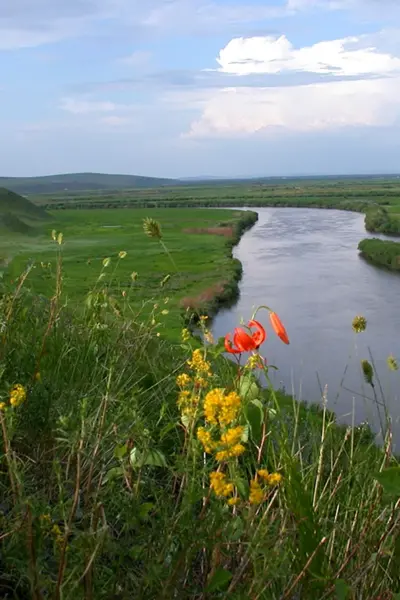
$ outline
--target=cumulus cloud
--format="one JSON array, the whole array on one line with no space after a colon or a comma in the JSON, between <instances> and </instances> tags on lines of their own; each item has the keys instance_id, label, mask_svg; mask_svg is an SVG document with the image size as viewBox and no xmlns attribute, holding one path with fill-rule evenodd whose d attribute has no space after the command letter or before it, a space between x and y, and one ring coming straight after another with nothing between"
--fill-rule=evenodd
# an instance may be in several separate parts
<instances>
[{"instance_id":1,"label":"cumulus cloud","mask_svg":"<svg viewBox=\"0 0 400 600\"><path fill-rule=\"evenodd\" d=\"M397 101L400 91L400 58L371 46L364 47L365 40L356 37L316 43L311 46L296 49L285 36L275 37L236 38L232 40L220 51L218 59L219 71L239 78L242 85L208 92L208 98L204 100L201 117L194 121L187 135L191 137L222 137L253 134L257 132L295 131L300 132L330 130L346 127L365 127L388 126L396 122L400 116L400 109ZM319 80L305 84L295 84L283 86L279 84L284 73L300 73L312 73ZM252 76L261 74L275 78L275 86L271 86L266 82L264 86L255 87L251 85Z\"/></svg>"},{"instance_id":2,"label":"cumulus cloud","mask_svg":"<svg viewBox=\"0 0 400 600\"><path fill-rule=\"evenodd\" d=\"M247 75L264 73L269 74L275 74L287 71L302 71L339 76L354 76L376 74L380 75L400 70L400 59L387 53L381 52L373 47L356 47L362 40L356 37L320 42L310 46L296 49L286 36L282 35L276 38L270 36L232 39L220 52L217 61L220 65L219 70L224 73L240 75Z\"/></svg>"}]
</instances>

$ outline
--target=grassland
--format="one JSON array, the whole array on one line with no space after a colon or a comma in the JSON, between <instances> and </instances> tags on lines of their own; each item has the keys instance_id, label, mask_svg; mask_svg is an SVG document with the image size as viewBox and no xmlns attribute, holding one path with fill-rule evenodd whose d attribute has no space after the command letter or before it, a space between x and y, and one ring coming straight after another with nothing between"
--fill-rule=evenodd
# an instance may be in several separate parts
<instances>
[{"instance_id":1,"label":"grassland","mask_svg":"<svg viewBox=\"0 0 400 600\"><path fill-rule=\"evenodd\" d=\"M41 230L37 230L35 236L10 232L0 238L0 256L7 265L7 280L15 280L30 263L35 262L27 283L36 294L48 295L54 284L55 271L54 258L54 246L50 234L53 229L64 234L62 299L74 305L83 304L88 294L96 285L100 288L106 283L118 302L126 295L134 311L149 314L155 302L169 298L164 310L167 314L160 325L160 330L174 337L180 331L185 310L212 313L219 303L234 299L237 293L237 283L241 275L241 264L232 258L231 249L243 229L253 224L257 214L240 211L189 209L127 209L123 210L72 210L52 212ZM169 252L158 241L143 235L143 220L148 217L155 219L161 223L163 240ZM103 261L110 257L110 264L104 268ZM123 259L119 258L119 252L127 252ZM113 273L118 267L118 279Z\"/></svg>"}]
</instances>

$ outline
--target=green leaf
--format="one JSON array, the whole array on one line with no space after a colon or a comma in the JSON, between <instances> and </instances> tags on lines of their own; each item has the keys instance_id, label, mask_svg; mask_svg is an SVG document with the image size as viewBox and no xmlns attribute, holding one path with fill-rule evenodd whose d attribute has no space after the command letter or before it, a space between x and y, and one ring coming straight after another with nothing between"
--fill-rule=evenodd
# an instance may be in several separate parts
<instances>
[{"instance_id":1,"label":"green leaf","mask_svg":"<svg viewBox=\"0 0 400 600\"><path fill-rule=\"evenodd\" d=\"M335 583L335 589L336 599L339 600L348 600L350 596L351 590L344 580L338 579Z\"/></svg>"},{"instance_id":2,"label":"green leaf","mask_svg":"<svg viewBox=\"0 0 400 600\"><path fill-rule=\"evenodd\" d=\"M254 378L252 374L247 374L240 378L239 391L239 395L247 401L255 400L259 395L259 387Z\"/></svg>"},{"instance_id":3,"label":"green leaf","mask_svg":"<svg viewBox=\"0 0 400 600\"><path fill-rule=\"evenodd\" d=\"M211 593L212 592L218 591L226 587L228 583L229 583L233 576L231 572L222 568L218 568L215 572L210 581L207 587L207 592Z\"/></svg>"},{"instance_id":4,"label":"green leaf","mask_svg":"<svg viewBox=\"0 0 400 600\"><path fill-rule=\"evenodd\" d=\"M130 460L132 467L140 468L144 466L167 467L166 459L163 453L158 450L152 449L148 449L144 451L140 451L136 448L133 448L130 454Z\"/></svg>"},{"instance_id":5,"label":"green leaf","mask_svg":"<svg viewBox=\"0 0 400 600\"><path fill-rule=\"evenodd\" d=\"M386 495L397 497L400 497L400 467L391 467L386 469L385 469L379 473L375 474L375 478L382 487Z\"/></svg>"},{"instance_id":6,"label":"green leaf","mask_svg":"<svg viewBox=\"0 0 400 600\"><path fill-rule=\"evenodd\" d=\"M149 518L149 515L150 511L156 506L152 503L148 502L141 505L139 511L139 515L140 519L145 520Z\"/></svg>"},{"instance_id":7,"label":"green leaf","mask_svg":"<svg viewBox=\"0 0 400 600\"><path fill-rule=\"evenodd\" d=\"M236 486L239 493L241 497L247 497L249 489L248 485L247 480L243 479L244 478L235 477L234 482L235 486Z\"/></svg>"},{"instance_id":8,"label":"green leaf","mask_svg":"<svg viewBox=\"0 0 400 600\"><path fill-rule=\"evenodd\" d=\"M245 415L248 422L251 430L252 437L256 442L261 438L262 430L262 425L264 418L262 403L258 400L253 400L249 402L245 408Z\"/></svg>"},{"instance_id":9,"label":"green leaf","mask_svg":"<svg viewBox=\"0 0 400 600\"><path fill-rule=\"evenodd\" d=\"M106 474L103 480L103 485L108 483L108 482L123 476L123 468L121 467L112 467Z\"/></svg>"},{"instance_id":10,"label":"green leaf","mask_svg":"<svg viewBox=\"0 0 400 600\"><path fill-rule=\"evenodd\" d=\"M128 450L127 448L127 444L125 444L121 446L116 446L114 453L115 458L121 459L126 455Z\"/></svg>"}]
</instances>

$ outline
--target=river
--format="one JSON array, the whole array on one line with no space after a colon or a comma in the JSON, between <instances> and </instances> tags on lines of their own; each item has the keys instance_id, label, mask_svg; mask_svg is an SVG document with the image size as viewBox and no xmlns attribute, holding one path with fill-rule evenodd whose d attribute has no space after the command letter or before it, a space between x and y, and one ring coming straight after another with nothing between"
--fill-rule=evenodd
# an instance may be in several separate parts
<instances>
[{"instance_id":1,"label":"river","mask_svg":"<svg viewBox=\"0 0 400 600\"><path fill-rule=\"evenodd\" d=\"M255 307L265 303L279 314L287 329L291 343L287 347L270 331L261 351L269 363L280 368L276 373L271 370L276 388L283 388L298 399L321 403L322 390L327 386L328 407L336 413L338 421L351 424L367 421L378 431L379 427L371 388L364 383L359 360L369 357L370 347L393 423L394 438L400 443L400 372L390 372L385 361L391 353L400 360L400 275L383 270L369 264L359 256L357 248L359 240L371 236L364 229L364 216L356 213L333 210L289 208L258 208L259 222L243 236L233 253L243 264L243 276L240 286L240 299L233 308L221 311L213 322L213 334L219 337L234 329L242 318L248 321ZM364 315L368 321L366 332L356 335L352 330L352 321L355 315ZM269 326L267 311L259 311L258 318L264 325Z\"/></svg>"}]
</instances>

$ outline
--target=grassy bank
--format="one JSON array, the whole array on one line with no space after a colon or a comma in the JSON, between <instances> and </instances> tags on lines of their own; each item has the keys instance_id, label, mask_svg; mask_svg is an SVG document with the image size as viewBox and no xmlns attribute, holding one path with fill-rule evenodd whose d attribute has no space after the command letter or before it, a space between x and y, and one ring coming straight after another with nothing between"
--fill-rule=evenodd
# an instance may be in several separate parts
<instances>
[{"instance_id":1,"label":"grassy bank","mask_svg":"<svg viewBox=\"0 0 400 600\"><path fill-rule=\"evenodd\" d=\"M239 211L188 209L158 209L126 210L84 210L56 211L43 228L42 235L31 236L9 232L0 239L0 257L7 266L5 277L13 281L29 264L33 264L27 283L33 293L49 296L56 276L53 243L49 234L53 228L64 233L62 299L69 304L82 306L84 301L91 302L90 291L100 292L106 282L111 291L117 312L122 298L127 297L135 314L151 315L156 302L163 303L164 319L158 325L161 333L175 340L179 334L183 316L200 311L212 314L220 305L234 300L238 292L238 282L241 276L241 264L232 258L232 247L239 239L244 230L253 225L257 218L257 213ZM143 221L146 217L159 220L162 228L162 240L152 239L143 235ZM114 275L116 267L119 275L117 280Z\"/></svg>"},{"instance_id":2,"label":"grassy bank","mask_svg":"<svg viewBox=\"0 0 400 600\"><path fill-rule=\"evenodd\" d=\"M400 271L400 243L372 238L374 239L365 239L360 242L358 248L362 255L364 257L373 264L387 268L394 271Z\"/></svg>"},{"instance_id":3,"label":"grassy bank","mask_svg":"<svg viewBox=\"0 0 400 600\"><path fill-rule=\"evenodd\" d=\"M232 366L209 336L206 319L201 321L206 341L201 349L184 329L181 343L171 344L157 335L163 307L156 308L148 318L136 313L134 295L122 297L118 311L111 300L115 284L103 277L101 290L92 289L93 300L74 312L63 303L63 266L68 254L68 245L56 237L52 250L58 254L53 285L43 297L33 296L26 285L32 272L0 287L0 442L0 522L0 596L4 598L35 599L161 599L252 598L257 599L394 598L399 591L400 471L391 452L390 433L382 449L375 446L368 430L337 427L324 402L313 412L274 391L272 387L262 391L257 382L261 372L268 378L268 369L255 351L243 370ZM257 315L263 326L271 328L267 311ZM122 259L113 277L124 281ZM371 383L374 375L364 366Z\"/></svg>"}]
</instances>

